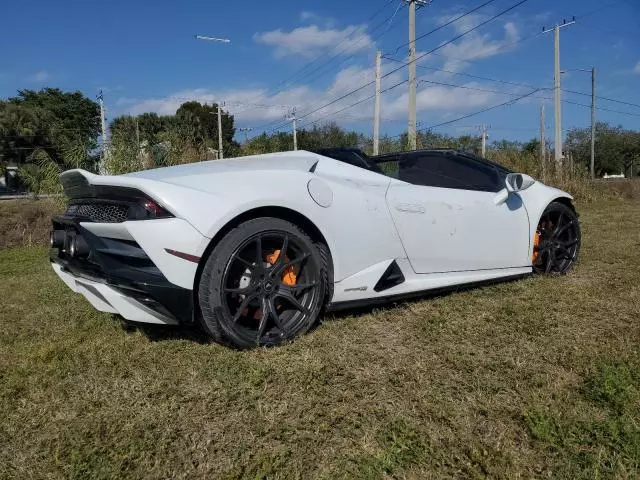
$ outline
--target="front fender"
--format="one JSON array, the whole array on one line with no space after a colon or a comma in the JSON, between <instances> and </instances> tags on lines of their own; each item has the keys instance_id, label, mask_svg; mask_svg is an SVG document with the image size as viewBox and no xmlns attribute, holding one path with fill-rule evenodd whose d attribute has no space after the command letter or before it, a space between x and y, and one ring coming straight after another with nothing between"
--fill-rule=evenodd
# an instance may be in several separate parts
<instances>
[{"instance_id":1,"label":"front fender","mask_svg":"<svg viewBox=\"0 0 640 480\"><path fill-rule=\"evenodd\" d=\"M549 204L554 201L561 198L572 201L573 197L568 193L553 187L548 186L540 182L536 182L529 188L518 193L526 207L529 218L529 258L531 258L533 251L533 238L537 228L540 219L544 211Z\"/></svg>"}]
</instances>

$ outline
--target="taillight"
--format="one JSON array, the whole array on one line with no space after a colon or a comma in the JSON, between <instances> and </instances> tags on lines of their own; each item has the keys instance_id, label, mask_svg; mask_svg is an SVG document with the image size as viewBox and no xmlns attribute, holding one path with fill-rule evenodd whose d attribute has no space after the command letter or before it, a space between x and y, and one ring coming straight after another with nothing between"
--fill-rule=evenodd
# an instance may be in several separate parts
<instances>
[{"instance_id":1,"label":"taillight","mask_svg":"<svg viewBox=\"0 0 640 480\"><path fill-rule=\"evenodd\" d=\"M166 218L173 217L173 215L153 200L148 198L142 200L141 204L147 214L148 219L162 218Z\"/></svg>"}]
</instances>

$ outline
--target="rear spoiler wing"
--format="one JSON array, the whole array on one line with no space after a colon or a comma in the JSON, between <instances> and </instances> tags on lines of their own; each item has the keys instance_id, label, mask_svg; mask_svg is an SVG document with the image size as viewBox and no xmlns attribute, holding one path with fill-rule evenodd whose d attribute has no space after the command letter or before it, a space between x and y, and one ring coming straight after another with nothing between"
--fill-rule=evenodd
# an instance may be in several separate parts
<instances>
[{"instance_id":1,"label":"rear spoiler wing","mask_svg":"<svg viewBox=\"0 0 640 480\"><path fill-rule=\"evenodd\" d=\"M74 169L63 172L60 176L60 179L65 195L71 199L80 198L97 198L105 196L106 194L127 197L151 196L148 187L151 181L142 179L121 176L97 175L82 169Z\"/></svg>"}]
</instances>

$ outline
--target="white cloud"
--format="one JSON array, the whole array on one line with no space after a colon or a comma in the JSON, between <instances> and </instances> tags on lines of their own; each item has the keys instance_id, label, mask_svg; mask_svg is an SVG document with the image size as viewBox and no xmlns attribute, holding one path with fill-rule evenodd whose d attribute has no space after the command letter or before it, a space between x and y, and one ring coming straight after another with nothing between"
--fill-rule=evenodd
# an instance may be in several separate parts
<instances>
[{"instance_id":1,"label":"white cloud","mask_svg":"<svg viewBox=\"0 0 640 480\"><path fill-rule=\"evenodd\" d=\"M552 11L545 11L534 15L531 19L529 23L538 26L542 24L550 19L552 15Z\"/></svg>"},{"instance_id":2,"label":"white cloud","mask_svg":"<svg viewBox=\"0 0 640 480\"><path fill-rule=\"evenodd\" d=\"M289 108L295 106L298 113L300 128L314 121L333 121L343 125L363 121L370 121L373 113L373 99L369 98L374 93L373 84L308 116L307 113L373 80L374 76L373 69L351 66L340 71L326 89L314 89L309 86L300 86L288 89L271 96L267 89L236 89L216 92L206 89L198 89L178 91L166 97L141 100L122 98L116 102L126 113L135 114L152 111L162 115L173 114L182 103L192 100L208 103L215 103L217 98L225 99L225 109L234 114L238 125L251 125L268 131L283 120ZM430 124L452 113L470 111L499 101L505 98L495 94L443 86L423 86L418 87L417 104L418 114L428 117ZM383 93L381 109L383 118L390 120L403 120L406 116L408 102L405 83ZM387 89L401 82L405 77L402 70L383 79L382 90ZM476 82L466 86L479 86Z\"/></svg>"},{"instance_id":3,"label":"white cloud","mask_svg":"<svg viewBox=\"0 0 640 480\"><path fill-rule=\"evenodd\" d=\"M350 25L341 30L330 28L323 29L314 24L303 27L299 27L289 32L279 29L254 35L254 40L259 43L274 47L274 53L277 58L293 55L308 57L312 57L323 51L336 49L336 53L349 54L370 48L374 44L366 30L365 26Z\"/></svg>"},{"instance_id":4,"label":"white cloud","mask_svg":"<svg viewBox=\"0 0 640 480\"><path fill-rule=\"evenodd\" d=\"M173 114L182 103L191 100L215 104L217 98L226 100L225 109L235 115L237 124L257 127L256 132L264 130L268 131L282 121L290 107L296 107L301 128L315 121L334 121L343 125L371 121L373 111L374 73L373 65L361 66L351 65L337 72L329 84L322 88L306 85L290 87L273 95L268 88L237 88L215 91L204 89L181 90L162 98L143 99L121 98L117 103L123 112L134 114L152 111L162 114ZM417 103L418 117L423 119L425 126L513 98L494 92L480 90L498 90L493 83L464 82L450 73L421 71L420 78L460 85L468 88L422 83L418 85ZM307 56L335 46L347 34L352 38L338 48L348 48L347 53L370 47L373 43L363 26L350 26L342 30L324 29L312 25L285 32L278 30L254 35L256 42L274 46L277 57L296 54ZM473 32L457 42L444 46L434 55L427 56L419 63L460 72L467 64L459 59L484 59L513 50L520 37L519 30L514 22L508 21L502 24L502 34ZM385 121L406 120L408 101L405 69L401 69L382 79L383 92L381 110ZM489 17L466 18L467 25L451 25L458 31L463 31ZM400 64L384 63L383 73L389 72ZM527 89L514 88L510 93L521 94ZM332 104L313 113L318 107L328 103ZM363 85L367 85L353 94L348 94ZM640 62L636 68L640 71Z\"/></svg>"},{"instance_id":5,"label":"white cloud","mask_svg":"<svg viewBox=\"0 0 640 480\"><path fill-rule=\"evenodd\" d=\"M638 62L634 68L632 72L638 75L640 75L640 61L638 61Z\"/></svg>"},{"instance_id":6,"label":"white cloud","mask_svg":"<svg viewBox=\"0 0 640 480\"><path fill-rule=\"evenodd\" d=\"M460 40L446 45L439 49L435 56L447 57L443 69L458 71L464 68L467 60L480 60L513 50L520 39L520 31L515 21L503 21L502 28L504 33L502 39L496 38L493 33L480 33L483 31L487 32L492 23L470 33L466 33L474 27L489 19L489 15L474 13L458 20L447 27L454 30L456 34L466 34ZM458 17L461 12L453 12L438 18L438 24L442 25Z\"/></svg>"},{"instance_id":7,"label":"white cloud","mask_svg":"<svg viewBox=\"0 0 640 480\"><path fill-rule=\"evenodd\" d=\"M491 34L474 32L463 37L460 41L445 45L438 53L446 58L444 69L456 71L460 70L465 60L479 60L488 58L515 49L515 44L519 41L520 35L517 26L512 22L506 22L503 27L505 36L501 39L494 39Z\"/></svg>"},{"instance_id":8,"label":"white cloud","mask_svg":"<svg viewBox=\"0 0 640 480\"><path fill-rule=\"evenodd\" d=\"M321 17L315 13L310 11L302 11L300 14L300 20L303 22L317 20Z\"/></svg>"},{"instance_id":9,"label":"white cloud","mask_svg":"<svg viewBox=\"0 0 640 480\"><path fill-rule=\"evenodd\" d=\"M34 83L42 83L51 80L52 76L50 73L45 70L41 70L27 77L27 81Z\"/></svg>"}]
</instances>

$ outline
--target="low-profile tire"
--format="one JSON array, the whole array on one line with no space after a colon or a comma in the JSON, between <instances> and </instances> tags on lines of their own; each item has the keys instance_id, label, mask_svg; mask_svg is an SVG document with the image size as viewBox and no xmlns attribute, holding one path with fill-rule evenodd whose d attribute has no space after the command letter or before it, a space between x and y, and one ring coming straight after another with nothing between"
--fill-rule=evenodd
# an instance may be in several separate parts
<instances>
[{"instance_id":1,"label":"low-profile tire","mask_svg":"<svg viewBox=\"0 0 640 480\"><path fill-rule=\"evenodd\" d=\"M198 289L198 294L204 329L216 342L239 349L278 345L306 332L317 322L327 300L329 267L326 247L314 244L313 240L297 226L280 218L264 217L244 222L227 233L209 255L202 272Z\"/></svg>"},{"instance_id":2,"label":"low-profile tire","mask_svg":"<svg viewBox=\"0 0 640 480\"><path fill-rule=\"evenodd\" d=\"M569 272L577 261L581 243L581 233L578 218L574 210L565 204L558 202L552 202L545 209L539 221L536 234L536 241L534 245L533 269L535 273L552 274L563 274Z\"/></svg>"}]
</instances>

